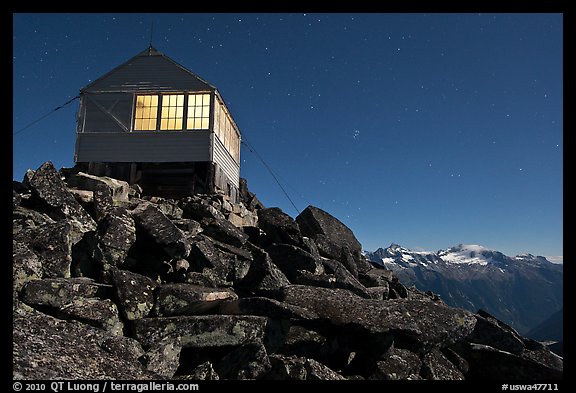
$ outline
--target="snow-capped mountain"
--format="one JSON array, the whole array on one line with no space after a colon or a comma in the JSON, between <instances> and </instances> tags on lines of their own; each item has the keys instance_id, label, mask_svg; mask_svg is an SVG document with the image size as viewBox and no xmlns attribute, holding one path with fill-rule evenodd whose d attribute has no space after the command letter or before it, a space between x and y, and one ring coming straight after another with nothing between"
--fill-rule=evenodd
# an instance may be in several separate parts
<instances>
[{"instance_id":1,"label":"snow-capped mountain","mask_svg":"<svg viewBox=\"0 0 576 393\"><path fill-rule=\"evenodd\" d=\"M418 289L438 293L448 305L465 308L474 312L482 308L508 323L523 333L536 326L562 307L563 266L551 263L545 257L522 254L515 257L509 257L500 252L477 245L459 245L435 252L413 251L393 243L388 247L365 253L372 262L394 271L405 285L415 285Z\"/></svg>"}]
</instances>

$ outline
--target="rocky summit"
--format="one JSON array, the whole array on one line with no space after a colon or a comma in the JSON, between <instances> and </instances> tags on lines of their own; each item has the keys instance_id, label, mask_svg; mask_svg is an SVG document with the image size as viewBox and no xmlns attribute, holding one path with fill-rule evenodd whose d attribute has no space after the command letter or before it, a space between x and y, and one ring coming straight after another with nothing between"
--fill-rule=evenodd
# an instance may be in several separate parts
<instances>
[{"instance_id":1,"label":"rocky summit","mask_svg":"<svg viewBox=\"0 0 576 393\"><path fill-rule=\"evenodd\" d=\"M13 182L13 379L35 379L338 380L424 379L433 380L526 379L549 380L562 378L563 360L540 343L520 336L515 330L484 311L473 312L447 306L434 294L403 286L393 272L366 260L355 234L334 216L310 205L295 220L277 208L264 208L242 180L241 201L233 204L224 194L196 195L177 200L142 195L141 189L118 180L55 168L49 161L34 171L28 170L22 182Z\"/></svg>"}]
</instances>

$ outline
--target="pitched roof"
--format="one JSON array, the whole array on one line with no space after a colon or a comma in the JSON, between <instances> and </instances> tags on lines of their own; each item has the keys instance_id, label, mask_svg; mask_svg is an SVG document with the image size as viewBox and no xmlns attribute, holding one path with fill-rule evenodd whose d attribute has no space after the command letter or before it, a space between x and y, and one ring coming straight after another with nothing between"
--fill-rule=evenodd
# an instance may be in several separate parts
<instances>
[{"instance_id":1,"label":"pitched roof","mask_svg":"<svg viewBox=\"0 0 576 393\"><path fill-rule=\"evenodd\" d=\"M195 74L151 46L145 50L81 89L81 93L88 92L164 91L211 91L217 89Z\"/></svg>"}]
</instances>

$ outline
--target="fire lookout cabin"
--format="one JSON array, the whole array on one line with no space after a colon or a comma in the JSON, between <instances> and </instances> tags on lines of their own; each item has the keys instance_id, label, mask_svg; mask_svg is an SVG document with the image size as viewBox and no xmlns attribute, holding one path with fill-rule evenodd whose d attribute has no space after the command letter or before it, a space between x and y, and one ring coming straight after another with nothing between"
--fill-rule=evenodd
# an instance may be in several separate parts
<instances>
[{"instance_id":1,"label":"fire lookout cabin","mask_svg":"<svg viewBox=\"0 0 576 393\"><path fill-rule=\"evenodd\" d=\"M238 201L240 165L240 132L217 89L152 46L109 72L80 90L80 104L77 120L75 155L76 168L93 175L114 177L142 187L144 194L176 198L197 193L215 193L219 188L234 201Z\"/></svg>"}]
</instances>

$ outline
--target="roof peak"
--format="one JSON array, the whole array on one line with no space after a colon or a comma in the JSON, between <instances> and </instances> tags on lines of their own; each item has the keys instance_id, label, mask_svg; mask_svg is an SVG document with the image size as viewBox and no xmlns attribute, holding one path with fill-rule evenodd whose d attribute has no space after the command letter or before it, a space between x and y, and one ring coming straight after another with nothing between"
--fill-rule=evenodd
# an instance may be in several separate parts
<instances>
[{"instance_id":1,"label":"roof peak","mask_svg":"<svg viewBox=\"0 0 576 393\"><path fill-rule=\"evenodd\" d=\"M164 54L163 53L159 51L151 45L149 45L144 51L140 52L137 56L164 56Z\"/></svg>"}]
</instances>

